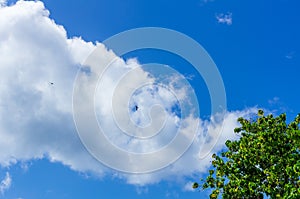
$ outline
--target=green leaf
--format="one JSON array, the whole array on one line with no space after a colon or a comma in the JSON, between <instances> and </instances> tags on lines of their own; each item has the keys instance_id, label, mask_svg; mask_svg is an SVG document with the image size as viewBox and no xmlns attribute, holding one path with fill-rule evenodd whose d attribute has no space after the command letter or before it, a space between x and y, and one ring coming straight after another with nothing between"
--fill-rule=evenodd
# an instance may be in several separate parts
<instances>
[{"instance_id":1,"label":"green leaf","mask_svg":"<svg viewBox=\"0 0 300 199\"><path fill-rule=\"evenodd\" d=\"M262 116L261 117L264 115L264 111L262 110L258 110L258 116Z\"/></svg>"},{"instance_id":2,"label":"green leaf","mask_svg":"<svg viewBox=\"0 0 300 199\"><path fill-rule=\"evenodd\" d=\"M195 182L195 184L194 182L192 188L195 189L197 189L199 186L199 184Z\"/></svg>"}]
</instances>

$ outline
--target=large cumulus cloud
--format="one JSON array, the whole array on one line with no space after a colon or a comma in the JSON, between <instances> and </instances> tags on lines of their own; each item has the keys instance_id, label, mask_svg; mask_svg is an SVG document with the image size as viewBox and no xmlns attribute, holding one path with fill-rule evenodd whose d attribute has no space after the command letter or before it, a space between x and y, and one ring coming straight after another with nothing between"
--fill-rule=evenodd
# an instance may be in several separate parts
<instances>
[{"instance_id":1,"label":"large cumulus cloud","mask_svg":"<svg viewBox=\"0 0 300 199\"><path fill-rule=\"evenodd\" d=\"M82 172L91 172L99 176L113 171L100 164L86 151L77 134L72 115L72 99L73 85L76 75L81 65L91 52L98 47L102 61L115 56L114 68L106 73L106 79L102 80L102 87L97 94L102 104L98 107L98 116L103 123L108 128L118 131L107 116L111 112L110 105L112 95L110 91L115 89L115 82L125 73L140 66L135 59L125 61L118 57L111 51L106 49L103 44L87 42L78 37L68 38L65 29L49 17L49 11L45 8L43 3L38 1L19 1L11 6L5 6L5 1L0 1L0 150L0 165L7 166L22 161L41 158L47 158L51 161L57 161L69 166L71 169ZM180 177L192 175L196 172L204 172L209 165L211 153L219 150L223 147L224 140L236 138L232 129L237 125L236 118L254 113L255 109L248 109L240 111L226 112L224 122L220 122L217 115L213 116L208 120L192 117L185 118L185 123L193 127L195 123L199 124L195 141L190 148L178 161L166 168L157 172L140 175L117 173L120 178L125 178L128 183L141 185L175 177ZM150 92L157 92L150 96L147 89L141 89L133 98L134 102L130 102L127 106L133 106L136 101L145 109L155 104L161 104L168 109L169 119L167 123L166 134L171 133L178 123L179 116L171 111L177 100L162 89L150 88ZM145 152L163 144L158 141L149 143L132 141L111 133L110 138L127 150ZM127 82L129 87L133 84L137 84L143 80L150 81L155 78L142 69L138 69L136 77ZM150 121L141 112L130 112L132 120L143 125ZM188 88L179 91L183 96L188 95ZM177 77L175 76L168 82L171 87ZM86 78L94 78L90 73ZM193 130L186 127L185 131ZM208 154L201 158L201 154ZM90 72L93 73L93 67Z\"/></svg>"}]
</instances>

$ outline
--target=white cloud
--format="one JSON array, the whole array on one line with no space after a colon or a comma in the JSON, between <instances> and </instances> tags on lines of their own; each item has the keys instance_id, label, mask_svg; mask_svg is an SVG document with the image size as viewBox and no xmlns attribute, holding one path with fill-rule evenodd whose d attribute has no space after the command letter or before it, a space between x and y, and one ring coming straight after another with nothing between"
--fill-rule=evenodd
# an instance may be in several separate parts
<instances>
[{"instance_id":1,"label":"white cloud","mask_svg":"<svg viewBox=\"0 0 300 199\"><path fill-rule=\"evenodd\" d=\"M0 0L0 7L2 7L6 6L7 2L7 0Z\"/></svg>"},{"instance_id":2,"label":"white cloud","mask_svg":"<svg viewBox=\"0 0 300 199\"><path fill-rule=\"evenodd\" d=\"M249 118L258 111L255 107L241 111L226 112L224 119L224 122L219 122L218 116L213 116L210 120L200 121L199 133L198 136L187 152L177 161L173 164L166 168L153 173L145 174L131 175L121 174L126 178L128 183L142 185L156 183L163 179L173 181L182 179L187 176L191 176L191 177L195 174L199 175L199 173L206 173L208 168L211 164L211 158L212 154L217 152L225 147L225 142L228 138L232 140L238 138L236 134L232 130L239 125L236 118L243 117ZM206 134L202 132L207 132L207 136Z\"/></svg>"},{"instance_id":3,"label":"white cloud","mask_svg":"<svg viewBox=\"0 0 300 199\"><path fill-rule=\"evenodd\" d=\"M84 149L77 137L72 117L72 88L74 79L79 65L95 47L94 44L86 42L79 38L74 38L68 39L65 31L63 27L58 25L49 18L49 13L44 7L43 2L25 1L18 1L15 5L1 8L0 17L0 100L0 161L1 165L7 166L20 160L23 161L38 158L48 157L51 161L58 161L77 170L92 170L96 171L100 174L103 169ZM54 82L53 86L48 82Z\"/></svg>"},{"instance_id":4,"label":"white cloud","mask_svg":"<svg viewBox=\"0 0 300 199\"><path fill-rule=\"evenodd\" d=\"M192 191L192 192L196 190L193 188L193 186L194 182L188 181L190 182L188 182L185 184L183 189L185 190L183 191Z\"/></svg>"},{"instance_id":5,"label":"white cloud","mask_svg":"<svg viewBox=\"0 0 300 199\"><path fill-rule=\"evenodd\" d=\"M216 16L217 22L223 24L232 25L232 13L228 12L227 14L223 13L217 14Z\"/></svg>"},{"instance_id":6,"label":"white cloud","mask_svg":"<svg viewBox=\"0 0 300 199\"><path fill-rule=\"evenodd\" d=\"M0 190L1 194L4 194L5 191L10 188L12 180L10 175L7 171L6 174L5 178L1 181L0 186Z\"/></svg>"},{"instance_id":7,"label":"white cloud","mask_svg":"<svg viewBox=\"0 0 300 199\"><path fill-rule=\"evenodd\" d=\"M49 12L44 7L43 3L38 1L18 1L15 5L0 8L0 141L0 165L7 166L22 161L41 158L47 158L51 161L58 161L74 170L82 172L90 172L100 176L113 172L97 162L85 149L81 143L76 132L72 115L72 99L73 83L79 67L90 53L98 46L99 55L98 59L100 65L105 63L113 57L115 60L101 81L95 96L102 103L96 104L97 115L105 129L110 129L108 138L118 146L130 151L146 152L155 150L165 144L178 128L180 117L171 111L178 100L189 100L189 89L178 80L179 76L175 74L166 79L167 87L179 94L175 96L169 93L167 89L151 86L141 88L132 96L132 100L128 104L124 100L130 91L142 82L152 82L157 80L141 68L135 59L125 61L118 57L111 51L107 50L103 44L99 43L95 44L84 41L80 38L67 38L66 30L49 18ZM158 182L162 180L172 180L197 173L206 171L210 164L210 157L212 153L223 148L225 139L234 139L233 127L237 126L236 118L254 113L255 109L249 109L241 111L226 112L224 123L219 120L218 115L213 116L208 120L203 120L190 116L181 121L186 126L181 131L186 136L199 125L196 139L189 149L178 161L166 168L156 172L138 175L120 173L114 174L132 184L142 185ZM128 120L124 119L129 112L133 121L143 126L152 122L151 127L155 129L164 117L162 115L151 118L151 112L160 114L159 109L149 109L158 104L167 109L165 113L164 134L150 142L133 140L121 135L120 130L114 123L111 116L111 105L113 93L121 78L134 69L135 75L124 81L118 93L118 98L114 98L116 104L120 106L116 113L122 116L120 123L127 124ZM98 81L94 68L90 68L90 73L85 76L85 84ZM82 100L86 99L85 97L95 92L88 90L81 93ZM141 162L140 165L128 165L135 167L141 167L147 164L155 164L155 162ZM127 111L136 103L138 103L139 111ZM138 133L135 127L129 126L130 132ZM154 129L148 128L144 133L151 133ZM89 124L88 118L81 118ZM221 130L220 138L217 136ZM87 101L82 101L83 105Z\"/></svg>"}]
</instances>

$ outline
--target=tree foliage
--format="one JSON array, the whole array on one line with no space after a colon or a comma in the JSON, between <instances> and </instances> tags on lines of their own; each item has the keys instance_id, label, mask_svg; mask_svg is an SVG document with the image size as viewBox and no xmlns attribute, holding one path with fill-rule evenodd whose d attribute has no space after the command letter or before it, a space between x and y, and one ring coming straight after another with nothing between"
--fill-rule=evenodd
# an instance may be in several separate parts
<instances>
[{"instance_id":1,"label":"tree foliage","mask_svg":"<svg viewBox=\"0 0 300 199\"><path fill-rule=\"evenodd\" d=\"M263 110L259 110L257 118L253 121L242 118L237 119L242 126L234 129L234 132L240 135L239 139L235 141L226 141L227 150L219 155L213 154L212 165L213 169L209 170L209 174L201 186L197 183L194 183L193 187L198 189L202 187L204 189L213 188L209 198L217 198L221 195L223 199L246 198L263 198L268 195L271 198L287 198L292 199L300 198L300 132L299 128L300 118L300 114L289 124L286 123L286 115L282 114L277 117L270 115L264 116Z\"/></svg>"}]
</instances>

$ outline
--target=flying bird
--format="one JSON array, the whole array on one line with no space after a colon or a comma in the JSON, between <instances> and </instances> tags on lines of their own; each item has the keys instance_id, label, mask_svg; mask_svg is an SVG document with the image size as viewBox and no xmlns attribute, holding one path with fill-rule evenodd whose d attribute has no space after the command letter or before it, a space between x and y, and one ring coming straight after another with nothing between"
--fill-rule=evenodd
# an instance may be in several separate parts
<instances>
[{"instance_id":1,"label":"flying bird","mask_svg":"<svg viewBox=\"0 0 300 199\"><path fill-rule=\"evenodd\" d=\"M136 105L135 106L135 111L137 111L139 107Z\"/></svg>"}]
</instances>

